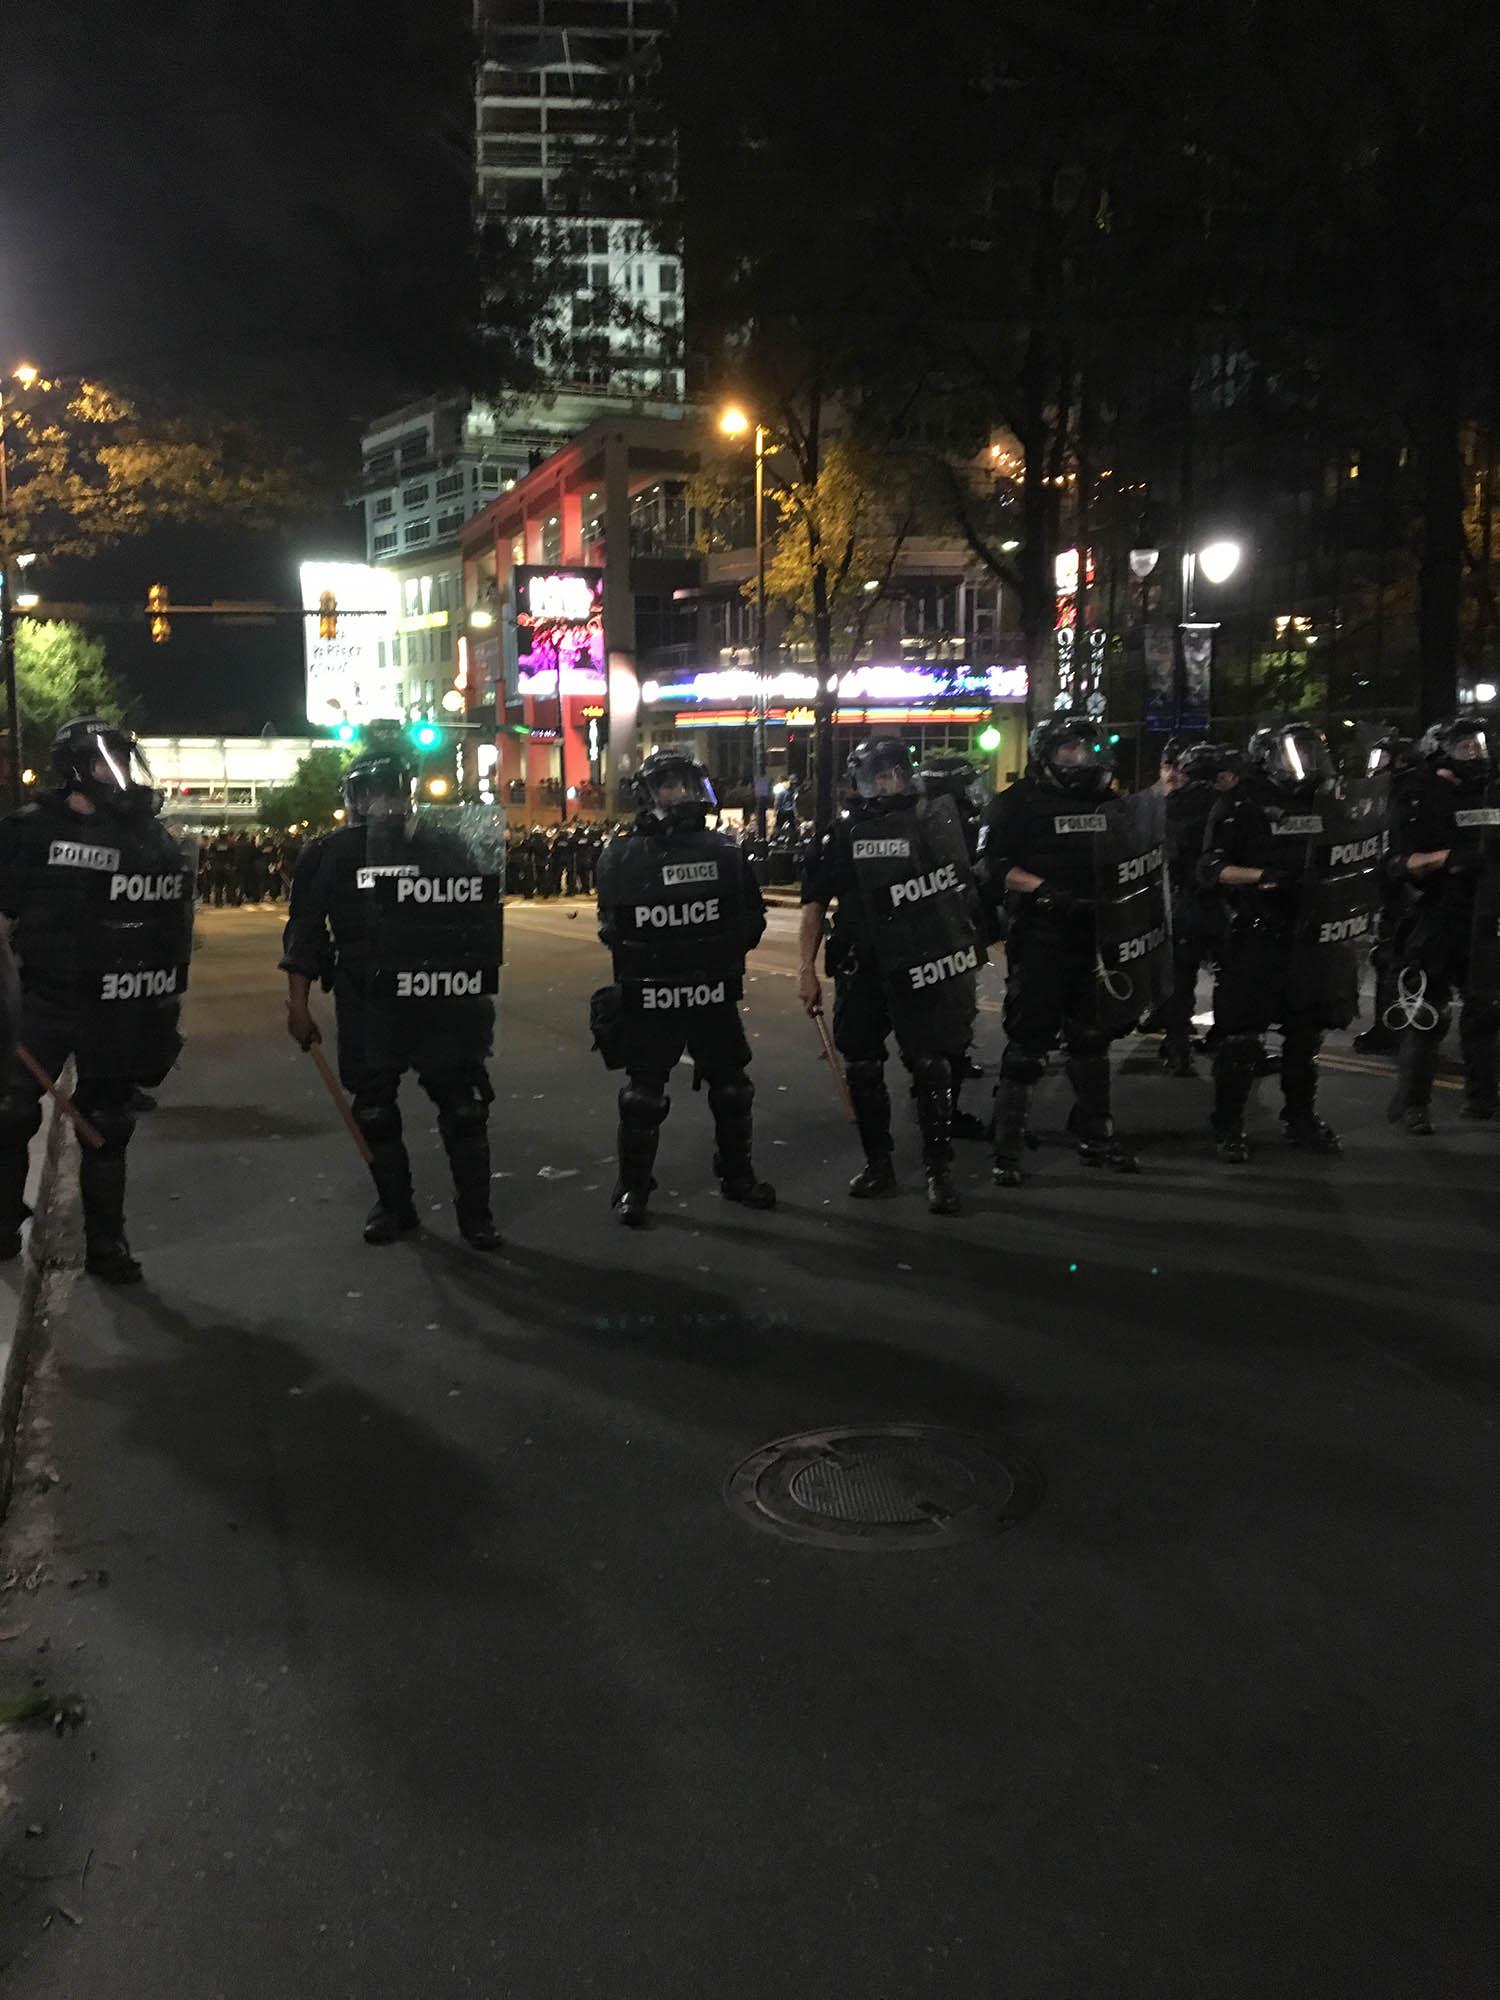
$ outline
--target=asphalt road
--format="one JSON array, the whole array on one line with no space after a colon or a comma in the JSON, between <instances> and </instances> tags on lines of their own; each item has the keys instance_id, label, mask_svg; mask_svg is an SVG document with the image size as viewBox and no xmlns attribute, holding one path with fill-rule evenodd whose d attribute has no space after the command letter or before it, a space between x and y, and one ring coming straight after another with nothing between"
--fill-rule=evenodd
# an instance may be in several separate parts
<instances>
[{"instance_id":1,"label":"asphalt road","mask_svg":"<svg viewBox=\"0 0 1500 2000\"><path fill-rule=\"evenodd\" d=\"M1089 1174L1060 1142L1064 1086L1047 1086L1035 1185L1016 1196L990 1190L981 1148L964 1148L965 1216L928 1218L903 1109L900 1201L854 1209L842 1189L858 1161L793 990L792 913L778 913L747 994L760 1094L760 1162L783 1196L771 1218L727 1208L711 1188L708 1110L681 1070L663 1146L657 1224L637 1237L608 1217L613 1084L587 1050L586 995L605 973L586 909L513 907L494 1131L505 1257L483 1260L458 1244L426 1101L412 1093L408 1120L429 1226L418 1241L375 1252L358 1235L369 1194L309 1064L280 1033L273 913L210 913L190 1001L190 1050L134 1151L133 1238L149 1282L131 1294L75 1283L30 1404L26 1466L0 1558L0 1692L78 1697L81 1727L1 1733L0 1964L10 2000L333 2000L803 1999L1040 2000L1492 1996L1497 1958L1495 1230L1500 1128L1461 1126L1449 1091L1435 1141L1392 1137L1379 1065L1331 1063L1324 1107L1348 1142L1337 1163L1286 1152L1263 1102L1264 1147L1248 1170L1219 1168L1206 1132L1207 1085L1167 1081L1127 1051L1120 1109L1147 1146L1139 1180ZM793 1431L858 1420L955 1425L1046 1484L1035 1509L1004 1533L950 1547L854 1552L789 1544L732 1516L721 1488L748 1453ZM998 988L988 993L980 1055L998 1055Z\"/></svg>"}]
</instances>

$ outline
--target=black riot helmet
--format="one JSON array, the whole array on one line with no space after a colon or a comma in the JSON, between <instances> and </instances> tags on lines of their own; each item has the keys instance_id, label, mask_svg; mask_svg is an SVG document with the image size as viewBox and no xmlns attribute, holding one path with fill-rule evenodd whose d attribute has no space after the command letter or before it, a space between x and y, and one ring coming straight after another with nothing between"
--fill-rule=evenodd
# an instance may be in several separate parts
<instances>
[{"instance_id":1,"label":"black riot helmet","mask_svg":"<svg viewBox=\"0 0 1500 2000\"><path fill-rule=\"evenodd\" d=\"M1456 716L1433 724L1419 741L1418 752L1431 770L1449 773L1462 791L1480 791L1489 783L1493 768L1490 721L1484 714L1476 713L1468 716Z\"/></svg>"},{"instance_id":2,"label":"black riot helmet","mask_svg":"<svg viewBox=\"0 0 1500 2000\"><path fill-rule=\"evenodd\" d=\"M1231 745L1194 739L1182 752L1178 765L1186 782L1212 784L1226 774L1238 774L1243 764L1243 753Z\"/></svg>"},{"instance_id":3,"label":"black riot helmet","mask_svg":"<svg viewBox=\"0 0 1500 2000\"><path fill-rule=\"evenodd\" d=\"M356 825L373 819L404 819L411 811L413 789L418 775L415 763L401 748L392 746L367 749L345 770L342 781L343 796L350 821Z\"/></svg>"},{"instance_id":4,"label":"black riot helmet","mask_svg":"<svg viewBox=\"0 0 1500 2000\"><path fill-rule=\"evenodd\" d=\"M67 722L54 738L50 754L52 771L60 790L80 793L97 806L145 818L161 811L162 798L134 734L123 726L98 717L83 717Z\"/></svg>"},{"instance_id":5,"label":"black riot helmet","mask_svg":"<svg viewBox=\"0 0 1500 2000\"><path fill-rule=\"evenodd\" d=\"M701 830L710 811L717 813L719 803L705 767L685 751L666 749L651 752L628 780L641 819L669 831Z\"/></svg>"},{"instance_id":6,"label":"black riot helmet","mask_svg":"<svg viewBox=\"0 0 1500 2000\"><path fill-rule=\"evenodd\" d=\"M1364 776L1371 777L1388 773L1398 776L1411 768L1415 747L1411 739L1395 729L1387 731L1370 743L1367 753Z\"/></svg>"},{"instance_id":7,"label":"black riot helmet","mask_svg":"<svg viewBox=\"0 0 1500 2000\"><path fill-rule=\"evenodd\" d=\"M1310 797L1333 780L1332 760L1324 734L1307 723L1287 723L1255 731L1246 753L1247 763L1276 790L1291 796Z\"/></svg>"},{"instance_id":8,"label":"black riot helmet","mask_svg":"<svg viewBox=\"0 0 1500 2000\"><path fill-rule=\"evenodd\" d=\"M1101 798L1108 792L1114 768L1114 757L1100 734L1087 720L1060 714L1036 725L1028 738L1028 773L1046 786L1075 796Z\"/></svg>"},{"instance_id":9,"label":"black riot helmet","mask_svg":"<svg viewBox=\"0 0 1500 2000\"><path fill-rule=\"evenodd\" d=\"M1160 766L1164 769L1177 769L1183 766L1191 751L1202 746L1202 739L1194 734L1178 733L1168 737L1160 752Z\"/></svg>"},{"instance_id":10,"label":"black riot helmet","mask_svg":"<svg viewBox=\"0 0 1500 2000\"><path fill-rule=\"evenodd\" d=\"M893 737L876 737L857 744L846 764L848 781L860 801L867 807L909 800L914 791L914 775L910 755L904 743Z\"/></svg>"},{"instance_id":11,"label":"black riot helmet","mask_svg":"<svg viewBox=\"0 0 1500 2000\"><path fill-rule=\"evenodd\" d=\"M960 755L930 757L923 760L916 774L916 788L921 795L928 798L943 796L953 799L964 819L974 819L983 809L989 792L977 769L969 759Z\"/></svg>"}]
</instances>

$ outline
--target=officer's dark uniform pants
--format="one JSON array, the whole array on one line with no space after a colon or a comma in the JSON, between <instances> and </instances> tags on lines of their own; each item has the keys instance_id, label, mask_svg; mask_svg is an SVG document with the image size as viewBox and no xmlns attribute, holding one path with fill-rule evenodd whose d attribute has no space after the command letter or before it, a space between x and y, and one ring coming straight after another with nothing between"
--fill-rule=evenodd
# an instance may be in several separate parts
<instances>
[{"instance_id":1,"label":"officer's dark uniform pants","mask_svg":"<svg viewBox=\"0 0 1500 2000\"><path fill-rule=\"evenodd\" d=\"M1192 1023L1198 979L1203 966L1220 948L1217 940L1198 930L1179 930L1174 932L1172 958L1172 990L1159 1004L1155 1014L1164 1032L1167 1051L1187 1053L1192 1039Z\"/></svg>"},{"instance_id":2,"label":"officer's dark uniform pants","mask_svg":"<svg viewBox=\"0 0 1500 2000\"><path fill-rule=\"evenodd\" d=\"M627 1080L619 1092L617 1201L623 1193L649 1193L661 1126L671 1109L666 1082L685 1052L695 1064L695 1085L705 1082L715 1133L714 1172L724 1185L740 1188L753 1179L752 1152L754 1087L746 1071L752 1058L736 1003L724 1002L702 1007L628 1016L621 1030Z\"/></svg>"},{"instance_id":3,"label":"officer's dark uniform pants","mask_svg":"<svg viewBox=\"0 0 1500 2000\"><path fill-rule=\"evenodd\" d=\"M410 1065L386 1060L387 1051L368 1052L365 1009L359 1002L339 994L336 998L339 1076L351 1096L353 1115L372 1153L371 1172L381 1206L398 1215L412 1208L413 1198L409 1159L404 1143L399 1097L400 1080ZM461 1227L489 1222L491 1165L488 1131L489 1107L495 1097L484 1062L458 1062L450 1066L426 1063L418 1069L418 1083L437 1108L439 1130L453 1176L457 1214Z\"/></svg>"},{"instance_id":4,"label":"officer's dark uniform pants","mask_svg":"<svg viewBox=\"0 0 1500 2000\"><path fill-rule=\"evenodd\" d=\"M1494 1116L1500 1107L1500 1003L1467 990L1468 954L1449 955L1426 972L1422 997L1437 1015L1433 1024L1403 1028L1399 1038L1400 1104L1418 1109L1430 1104L1442 1043L1452 1023L1452 1005L1456 992L1460 1000L1459 1033L1466 1107L1470 1115ZM1407 969L1407 988L1413 991L1422 968L1414 964Z\"/></svg>"},{"instance_id":5,"label":"officer's dark uniform pants","mask_svg":"<svg viewBox=\"0 0 1500 2000\"><path fill-rule=\"evenodd\" d=\"M1284 1122L1292 1126L1314 1118L1318 1083L1317 1058L1328 1023L1324 1005L1293 1005L1286 991L1293 946L1287 933L1261 921L1234 933L1225 949L1216 996L1216 1028L1220 1036L1214 1052L1214 1129L1223 1137L1240 1131L1255 1078L1264 1054L1263 1036L1269 1027L1279 1024L1283 1037L1280 1071Z\"/></svg>"},{"instance_id":6,"label":"officer's dark uniform pants","mask_svg":"<svg viewBox=\"0 0 1500 2000\"><path fill-rule=\"evenodd\" d=\"M80 1184L87 1248L92 1251L119 1243L124 1239L125 1153L136 1122L131 1109L137 1078L97 1073L81 1055L73 1102L105 1141L101 1150L86 1145L81 1149ZM41 1123L41 1084L15 1059L0 1094L0 1238L14 1238L25 1216L24 1198L29 1146ZM19 1039L52 1079L56 1080L76 1046L79 1026L78 1012L29 995L23 998Z\"/></svg>"},{"instance_id":7,"label":"officer's dark uniform pants","mask_svg":"<svg viewBox=\"0 0 1500 2000\"><path fill-rule=\"evenodd\" d=\"M1060 1043L1068 1053L1065 1072L1076 1096L1070 1128L1083 1143L1102 1145L1112 1139L1110 1035L1097 1024L1098 991L1093 923L1087 920L1062 926L1017 925L1008 942L1004 1023L1006 1038L996 1090L995 1154L998 1165L1020 1167L1032 1092L1046 1071L1050 1051Z\"/></svg>"},{"instance_id":8,"label":"officer's dark uniform pants","mask_svg":"<svg viewBox=\"0 0 1500 2000\"><path fill-rule=\"evenodd\" d=\"M955 1049L939 1049L918 1038L913 1024L894 1020L885 983L875 971L862 969L836 976L832 1034L835 1046L844 1059L847 1080L864 1153L870 1165L888 1165L892 1155L891 1101L885 1078L888 1039L894 1035L902 1058L913 1076L924 1167L930 1173L944 1169L953 1159L952 1130L956 1086L963 1073L968 1036Z\"/></svg>"}]
</instances>

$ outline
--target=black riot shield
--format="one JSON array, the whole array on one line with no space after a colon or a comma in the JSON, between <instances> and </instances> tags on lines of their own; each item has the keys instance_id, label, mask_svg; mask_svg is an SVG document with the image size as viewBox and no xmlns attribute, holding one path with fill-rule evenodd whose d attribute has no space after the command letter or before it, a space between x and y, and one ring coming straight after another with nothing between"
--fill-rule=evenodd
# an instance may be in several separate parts
<instances>
[{"instance_id":1,"label":"black riot shield","mask_svg":"<svg viewBox=\"0 0 1500 2000\"><path fill-rule=\"evenodd\" d=\"M1457 809L1453 818L1460 837L1477 840L1477 866L1468 974L1464 993L1482 1001L1500 1002L1500 782L1490 784L1481 803Z\"/></svg>"},{"instance_id":2,"label":"black riot shield","mask_svg":"<svg viewBox=\"0 0 1500 2000\"><path fill-rule=\"evenodd\" d=\"M636 832L611 843L600 860L596 886L600 912L613 933L612 956L625 1014L673 1014L741 999L746 942L741 859L729 836L705 829L670 839Z\"/></svg>"},{"instance_id":3,"label":"black riot shield","mask_svg":"<svg viewBox=\"0 0 1500 2000\"><path fill-rule=\"evenodd\" d=\"M957 808L950 798L938 797L852 822L849 834L854 872L898 1040L909 1053L953 1053L967 1047L977 1012L977 972L987 956L975 920L976 901L966 836Z\"/></svg>"},{"instance_id":4,"label":"black riot shield","mask_svg":"<svg viewBox=\"0 0 1500 2000\"><path fill-rule=\"evenodd\" d=\"M1327 1026L1344 1027L1359 1013L1359 973L1373 943L1382 902L1385 860L1390 838L1390 785L1386 774L1347 779L1342 796L1318 801L1319 830L1309 834L1287 977L1287 1007L1320 1015Z\"/></svg>"},{"instance_id":5,"label":"black riot shield","mask_svg":"<svg viewBox=\"0 0 1500 2000\"><path fill-rule=\"evenodd\" d=\"M164 1079L182 1049L178 1026L191 963L197 872L197 841L176 836L153 819L118 836L113 868L90 868L83 877L87 888L75 906L82 927L76 950L83 1004L76 1044L80 1072L97 1076L128 1077L151 1085Z\"/></svg>"},{"instance_id":6,"label":"black riot shield","mask_svg":"<svg viewBox=\"0 0 1500 2000\"><path fill-rule=\"evenodd\" d=\"M1166 798L1154 789L1107 802L1104 810L1105 830L1096 838L1096 953L1097 1017L1099 1026L1112 1035L1124 1033L1170 994L1172 983L1170 886L1166 863Z\"/></svg>"},{"instance_id":7,"label":"black riot shield","mask_svg":"<svg viewBox=\"0 0 1500 2000\"><path fill-rule=\"evenodd\" d=\"M483 1064L491 1053L502 963L505 838L504 814L485 806L422 807L410 819L370 819L364 861L356 877L359 894L369 897L368 949L363 969L365 1058L370 1068L409 1068L428 1075Z\"/></svg>"}]
</instances>

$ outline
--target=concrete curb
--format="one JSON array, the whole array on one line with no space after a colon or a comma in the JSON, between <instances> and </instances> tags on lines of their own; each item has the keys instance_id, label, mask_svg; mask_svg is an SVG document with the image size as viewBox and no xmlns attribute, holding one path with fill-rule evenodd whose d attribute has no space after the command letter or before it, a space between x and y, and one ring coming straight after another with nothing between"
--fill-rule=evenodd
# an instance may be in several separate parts
<instances>
[{"instance_id":1,"label":"concrete curb","mask_svg":"<svg viewBox=\"0 0 1500 2000\"><path fill-rule=\"evenodd\" d=\"M0 1519L7 1512L11 1500L18 1432L27 1384L39 1349L56 1271L57 1241L52 1222L57 1203L57 1190L68 1152L70 1127L48 1096L43 1098L43 1124L31 1145L26 1195L34 1217L24 1225L19 1291L0 1290Z\"/></svg>"}]
</instances>

